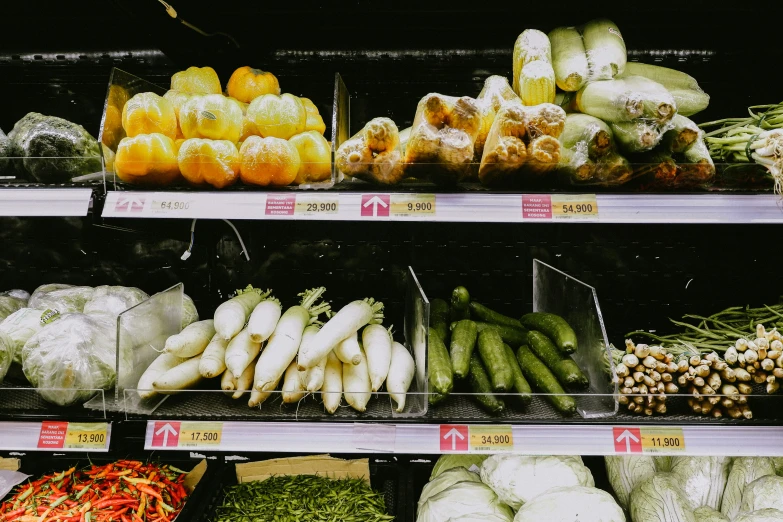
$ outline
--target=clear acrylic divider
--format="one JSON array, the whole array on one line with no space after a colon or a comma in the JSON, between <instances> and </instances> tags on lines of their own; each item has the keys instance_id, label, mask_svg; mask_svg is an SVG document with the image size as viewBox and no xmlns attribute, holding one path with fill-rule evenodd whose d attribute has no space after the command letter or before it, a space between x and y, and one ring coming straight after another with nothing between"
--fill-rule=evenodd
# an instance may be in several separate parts
<instances>
[{"instance_id":1,"label":"clear acrylic divider","mask_svg":"<svg viewBox=\"0 0 783 522\"><path fill-rule=\"evenodd\" d=\"M577 336L577 349L572 357L583 372L587 375L590 382L590 390L594 395L580 395L577 401L577 411L584 418L601 418L615 415L618 411L617 386L610 381L614 372L609 343L595 288L580 281L536 259L533 266L533 311L555 314L565 319L574 330ZM612 372L607 375L607 363Z\"/></svg>"},{"instance_id":2,"label":"clear acrylic divider","mask_svg":"<svg viewBox=\"0 0 783 522\"><path fill-rule=\"evenodd\" d=\"M182 331L182 309L184 285L180 283L152 296L147 300L123 312L117 319L117 369L116 400L123 402L118 406L127 412L144 413L152 413L166 397L145 400L137 393L126 393L126 390L135 390L138 386L139 379L148 367L163 350L167 338Z\"/></svg>"},{"instance_id":3,"label":"clear acrylic divider","mask_svg":"<svg viewBox=\"0 0 783 522\"><path fill-rule=\"evenodd\" d=\"M406 401L405 407L402 412L398 412L392 406L392 418L398 418L419 417L425 415L428 409L427 392L428 392L427 363L429 312L429 302L414 272L413 268L408 266L408 275L404 331L406 348L412 351L416 368L413 381L409 390L411 394Z\"/></svg>"}]
</instances>

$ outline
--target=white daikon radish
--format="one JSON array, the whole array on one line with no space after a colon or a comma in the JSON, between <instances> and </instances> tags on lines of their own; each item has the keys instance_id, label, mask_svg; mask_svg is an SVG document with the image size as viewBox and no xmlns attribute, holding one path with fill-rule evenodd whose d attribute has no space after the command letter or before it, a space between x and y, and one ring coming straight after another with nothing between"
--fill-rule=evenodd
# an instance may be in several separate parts
<instances>
[{"instance_id":1,"label":"white daikon radish","mask_svg":"<svg viewBox=\"0 0 783 522\"><path fill-rule=\"evenodd\" d=\"M329 310L328 303L315 304L324 292L326 288L321 287L299 294L302 298L301 304L290 308L284 313L278 322L274 332L270 338L265 349L259 358L256 367L254 389L261 391L273 391L289 365L296 357L299 350L305 328L317 320L318 315Z\"/></svg>"},{"instance_id":2,"label":"white daikon radish","mask_svg":"<svg viewBox=\"0 0 783 522\"><path fill-rule=\"evenodd\" d=\"M322 388L324 381L324 375L327 359L326 357L315 366L307 370L306 370L304 382L305 382L305 387L308 392L314 392L318 391Z\"/></svg>"},{"instance_id":3,"label":"white daikon radish","mask_svg":"<svg viewBox=\"0 0 783 522\"><path fill-rule=\"evenodd\" d=\"M343 363L343 385L344 395L348 404L356 410L360 412L364 412L371 396L371 386L369 373L365 352L361 350L361 362L357 365Z\"/></svg>"},{"instance_id":4,"label":"white daikon radish","mask_svg":"<svg viewBox=\"0 0 783 522\"><path fill-rule=\"evenodd\" d=\"M273 391L259 391L255 389L252 389L249 401L248 402L248 406L252 408L259 406L270 397L273 393ZM279 383L279 381L272 386L273 389L277 387Z\"/></svg>"},{"instance_id":5,"label":"white daikon radish","mask_svg":"<svg viewBox=\"0 0 783 522\"><path fill-rule=\"evenodd\" d=\"M231 371L234 376L240 376L250 364L258 355L261 349L261 344L253 342L247 329L243 329L229 343L226 350L225 359L226 368Z\"/></svg>"},{"instance_id":6,"label":"white daikon radish","mask_svg":"<svg viewBox=\"0 0 783 522\"><path fill-rule=\"evenodd\" d=\"M237 295L220 305L216 310L214 315L215 327L216 332L221 335L224 339L229 340L238 335L245 326L252 311L261 301L264 298L270 294L271 290L264 292L249 285L244 290L237 290Z\"/></svg>"},{"instance_id":7,"label":"white daikon radish","mask_svg":"<svg viewBox=\"0 0 783 522\"><path fill-rule=\"evenodd\" d=\"M249 330L251 338L254 342L262 342L268 339L273 333L282 313L282 310L280 301L271 296L257 304L252 312L248 321L247 328Z\"/></svg>"},{"instance_id":8,"label":"white daikon radish","mask_svg":"<svg viewBox=\"0 0 783 522\"><path fill-rule=\"evenodd\" d=\"M361 361L360 346L358 340L358 333L355 332L337 344L334 348L334 352L340 361L347 364L357 364Z\"/></svg>"},{"instance_id":9,"label":"white daikon radish","mask_svg":"<svg viewBox=\"0 0 783 522\"><path fill-rule=\"evenodd\" d=\"M397 342L392 342L391 362L387 378L386 386L391 398L396 402L397 406L395 411L399 413L405 409L406 394L413 380L415 372L415 365L413 357L407 349L401 344Z\"/></svg>"},{"instance_id":10,"label":"white daikon radish","mask_svg":"<svg viewBox=\"0 0 783 522\"><path fill-rule=\"evenodd\" d=\"M199 370L203 377L208 378L212 378L222 374L226 370L225 359L225 354L229 341L222 338L219 334L215 334L202 354Z\"/></svg>"},{"instance_id":11,"label":"white daikon radish","mask_svg":"<svg viewBox=\"0 0 783 522\"><path fill-rule=\"evenodd\" d=\"M187 358L193 357L202 353L206 348L215 334L214 324L214 320L205 320L203 321L198 321L187 326L179 333L169 337L165 342L164 351L178 357Z\"/></svg>"},{"instance_id":12,"label":"white daikon radish","mask_svg":"<svg viewBox=\"0 0 783 522\"><path fill-rule=\"evenodd\" d=\"M346 305L330 319L308 345L302 347L298 359L299 369L303 370L314 366L340 342L354 334L365 325L372 323L376 324L383 321L383 303L377 302L371 298L354 301Z\"/></svg>"},{"instance_id":13,"label":"white daikon radish","mask_svg":"<svg viewBox=\"0 0 783 522\"><path fill-rule=\"evenodd\" d=\"M237 379L235 378L230 370L226 369L222 375L221 380L221 388L227 396L232 397L234 392L237 386Z\"/></svg>"},{"instance_id":14,"label":"white daikon radish","mask_svg":"<svg viewBox=\"0 0 783 522\"><path fill-rule=\"evenodd\" d=\"M295 403L302 399L306 394L303 381L305 372L299 372L296 361L292 361L286 370L282 387L282 399L284 403Z\"/></svg>"},{"instance_id":15,"label":"white daikon radish","mask_svg":"<svg viewBox=\"0 0 783 522\"><path fill-rule=\"evenodd\" d=\"M182 390L191 389L195 387L203 378L199 371L200 355L187 360L167 371L156 379L153 383L153 387L158 393L169 394L177 393Z\"/></svg>"},{"instance_id":16,"label":"white daikon radish","mask_svg":"<svg viewBox=\"0 0 783 522\"><path fill-rule=\"evenodd\" d=\"M341 402L343 389L342 382L343 363L338 359L334 352L329 352L326 358L324 373L323 385L321 389L324 406L328 413L333 414L339 407Z\"/></svg>"},{"instance_id":17,"label":"white daikon radish","mask_svg":"<svg viewBox=\"0 0 783 522\"><path fill-rule=\"evenodd\" d=\"M150 399L158 394L153 388L153 382L169 370L186 361L187 359L177 357L168 353L162 353L151 363L142 375L137 386L139 396L143 400Z\"/></svg>"},{"instance_id":18,"label":"white daikon radish","mask_svg":"<svg viewBox=\"0 0 783 522\"><path fill-rule=\"evenodd\" d=\"M387 377L391 361L392 351L392 339L390 331L378 324L370 324L363 329L362 334L362 343L367 360L371 384L372 391L376 392L380 389Z\"/></svg>"},{"instance_id":19,"label":"white daikon radish","mask_svg":"<svg viewBox=\"0 0 783 522\"><path fill-rule=\"evenodd\" d=\"M247 367L241 375L241 376L236 379L236 386L235 388L236 392L232 396L233 399L239 399L246 395L246 391L250 390L252 387L255 369L255 364L256 360L253 360Z\"/></svg>"}]
</instances>

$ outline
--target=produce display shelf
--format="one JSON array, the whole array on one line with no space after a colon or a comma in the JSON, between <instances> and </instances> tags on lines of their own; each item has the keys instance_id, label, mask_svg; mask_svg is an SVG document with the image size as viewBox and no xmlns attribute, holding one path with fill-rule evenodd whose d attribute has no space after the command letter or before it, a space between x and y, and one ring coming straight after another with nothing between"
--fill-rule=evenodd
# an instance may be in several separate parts
<instances>
[{"instance_id":1,"label":"produce display shelf","mask_svg":"<svg viewBox=\"0 0 783 522\"><path fill-rule=\"evenodd\" d=\"M111 441L112 423L106 422L94 422L82 423L59 420L47 420L49 421L30 422L8 421L0 422L0 451L25 451L94 452L103 453L109 451Z\"/></svg>"},{"instance_id":2,"label":"produce display shelf","mask_svg":"<svg viewBox=\"0 0 783 522\"><path fill-rule=\"evenodd\" d=\"M92 203L93 189L89 188L53 188L2 186L0 190L0 217L42 217L46 216L65 217L82 217L87 216Z\"/></svg>"},{"instance_id":3,"label":"produce display shelf","mask_svg":"<svg viewBox=\"0 0 783 522\"><path fill-rule=\"evenodd\" d=\"M304 193L224 192L175 192L109 191L102 214L106 218L156 218L280 220L399 221L524 223L566 221L612 223L783 223L783 213L779 197L773 194L574 194L473 193L363 192L317 191Z\"/></svg>"}]
</instances>

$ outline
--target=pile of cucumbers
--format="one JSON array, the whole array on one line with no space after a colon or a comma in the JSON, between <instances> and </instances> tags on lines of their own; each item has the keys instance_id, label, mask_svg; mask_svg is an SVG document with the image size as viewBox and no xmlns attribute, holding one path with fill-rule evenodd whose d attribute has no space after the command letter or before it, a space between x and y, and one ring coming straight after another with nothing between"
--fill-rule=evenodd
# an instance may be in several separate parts
<instances>
[{"instance_id":1,"label":"pile of cucumbers","mask_svg":"<svg viewBox=\"0 0 783 522\"><path fill-rule=\"evenodd\" d=\"M588 378L569 355L577 351L577 340L575 332L563 318L554 314L538 312L527 314L518 319L503 315L471 299L467 288L460 286L453 290L449 303L442 299L433 299L430 305L430 318L428 364L429 398L431 404L438 404L448 397L454 388L455 380L466 383L481 408L494 415L505 411L506 404L498 394L513 394L514 401L524 408L532 399L531 385L546 398L557 411L569 415L576 411L576 402L566 391L582 391L589 387Z\"/></svg>"}]
</instances>

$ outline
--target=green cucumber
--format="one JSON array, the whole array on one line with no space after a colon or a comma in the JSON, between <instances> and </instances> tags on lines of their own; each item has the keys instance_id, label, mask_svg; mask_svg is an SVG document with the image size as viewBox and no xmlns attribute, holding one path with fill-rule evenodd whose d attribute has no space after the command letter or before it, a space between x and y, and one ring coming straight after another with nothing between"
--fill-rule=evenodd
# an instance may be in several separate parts
<instances>
[{"instance_id":1,"label":"green cucumber","mask_svg":"<svg viewBox=\"0 0 783 522\"><path fill-rule=\"evenodd\" d=\"M454 376L460 379L467 377L469 373L470 358L474 350L478 334L476 323L466 318L455 323L451 332L450 353Z\"/></svg>"},{"instance_id":2,"label":"green cucumber","mask_svg":"<svg viewBox=\"0 0 783 522\"><path fill-rule=\"evenodd\" d=\"M448 343L448 339L449 333L448 329L449 325L449 305L445 300L436 298L431 301L430 306L430 327L434 329L440 336L443 343Z\"/></svg>"},{"instance_id":3,"label":"green cucumber","mask_svg":"<svg viewBox=\"0 0 783 522\"><path fill-rule=\"evenodd\" d=\"M469 318L469 311L470 295L467 289L462 286L458 286L452 291L451 298L451 317L452 321L456 321Z\"/></svg>"},{"instance_id":4,"label":"green cucumber","mask_svg":"<svg viewBox=\"0 0 783 522\"><path fill-rule=\"evenodd\" d=\"M574 389L586 389L590 385L587 376L581 371L576 363L570 356L562 354L547 336L540 332L533 330L528 333L528 345L533 352L552 372L563 386Z\"/></svg>"},{"instance_id":5,"label":"green cucumber","mask_svg":"<svg viewBox=\"0 0 783 522\"><path fill-rule=\"evenodd\" d=\"M481 359L488 371L492 384L493 391L502 392L510 391L513 387L513 375L512 371L507 363L502 339L499 333L492 329L486 329L478 334L478 349Z\"/></svg>"},{"instance_id":6,"label":"green cucumber","mask_svg":"<svg viewBox=\"0 0 783 522\"><path fill-rule=\"evenodd\" d=\"M472 391L476 394L474 397L481 408L490 413L495 414L499 414L505 409L505 405L503 401L492 393L492 388L489 377L484 368L478 355L475 352L471 357L469 362L470 374L470 382Z\"/></svg>"},{"instance_id":7,"label":"green cucumber","mask_svg":"<svg viewBox=\"0 0 783 522\"><path fill-rule=\"evenodd\" d=\"M503 341L513 347L517 347L527 342L527 330L523 328L518 328L510 326L481 322L476 322L477 330L480 332L488 328L496 330L500 334Z\"/></svg>"},{"instance_id":8,"label":"green cucumber","mask_svg":"<svg viewBox=\"0 0 783 522\"><path fill-rule=\"evenodd\" d=\"M575 332L563 318L555 314L539 312L535 312L524 315L521 319L521 323L529 330L536 330L545 334L550 338L561 352L568 354L575 352L577 349L577 340Z\"/></svg>"},{"instance_id":9,"label":"green cucumber","mask_svg":"<svg viewBox=\"0 0 783 522\"><path fill-rule=\"evenodd\" d=\"M523 327L519 320L501 314L475 301L471 301L469 306L472 317L479 319L485 322L519 328Z\"/></svg>"},{"instance_id":10,"label":"green cucumber","mask_svg":"<svg viewBox=\"0 0 783 522\"><path fill-rule=\"evenodd\" d=\"M451 364L447 350L439 334L432 328L430 328L428 338L428 377L430 397L430 402L434 404L438 402L450 394L453 388L453 376Z\"/></svg>"},{"instance_id":11,"label":"green cucumber","mask_svg":"<svg viewBox=\"0 0 783 522\"><path fill-rule=\"evenodd\" d=\"M527 405L532 401L532 390L529 384L523 374L512 348L508 344L504 344L504 349L506 356L507 363L512 371L515 389L519 395L519 401L523 407Z\"/></svg>"},{"instance_id":12,"label":"green cucumber","mask_svg":"<svg viewBox=\"0 0 783 522\"><path fill-rule=\"evenodd\" d=\"M555 377L545 364L538 359L528 346L524 345L517 350L517 359L521 369L526 378L541 392L547 394L546 398L555 409L564 414L573 414L576 410L576 403L572 396L567 395L565 391L560 385Z\"/></svg>"}]
</instances>

